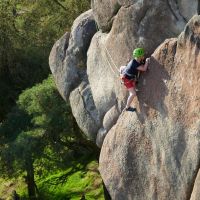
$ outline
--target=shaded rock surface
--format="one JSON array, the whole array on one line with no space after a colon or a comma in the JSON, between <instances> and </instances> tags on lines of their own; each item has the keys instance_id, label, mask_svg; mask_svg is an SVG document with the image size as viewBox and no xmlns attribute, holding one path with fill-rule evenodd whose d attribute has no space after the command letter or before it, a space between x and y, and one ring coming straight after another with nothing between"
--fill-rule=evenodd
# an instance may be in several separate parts
<instances>
[{"instance_id":1,"label":"shaded rock surface","mask_svg":"<svg viewBox=\"0 0 200 200\"><path fill-rule=\"evenodd\" d=\"M50 67L59 91L64 99L67 100L71 91L80 84L81 80L85 78L84 74L85 74L87 56L86 56L89 45L92 37L96 31L95 23L94 22L92 10L89 10L78 17L74 22L71 33L67 33L59 40L54 45L50 54L49 61Z\"/></svg>"},{"instance_id":2,"label":"shaded rock surface","mask_svg":"<svg viewBox=\"0 0 200 200\"><path fill-rule=\"evenodd\" d=\"M115 126L109 132L105 138L101 151L100 160L100 172L107 188L112 198L119 200L127 199L134 200L148 199L177 200L200 199L198 191L199 175L197 176L200 166L200 89L199 85L200 81L200 16L194 16L189 22L178 38L169 39L159 46L152 55L151 60L150 69L142 78L139 85L140 93L138 94L137 109L135 113L128 112L121 114Z\"/></svg>"},{"instance_id":3,"label":"shaded rock surface","mask_svg":"<svg viewBox=\"0 0 200 200\"><path fill-rule=\"evenodd\" d=\"M93 101L89 84L85 82L86 83L82 82L76 89L71 92L70 97L70 103L72 110L72 112L77 121L78 124L81 128L88 138L95 142L96 138L96 135L100 127L100 123L99 116Z\"/></svg>"},{"instance_id":4,"label":"shaded rock surface","mask_svg":"<svg viewBox=\"0 0 200 200\"><path fill-rule=\"evenodd\" d=\"M199 171L195 181L194 187L192 193L190 200L199 200L200 198L200 192L199 188L200 184L200 171Z\"/></svg>"},{"instance_id":5,"label":"shaded rock surface","mask_svg":"<svg viewBox=\"0 0 200 200\"><path fill-rule=\"evenodd\" d=\"M90 87L86 73L87 50L88 50L91 40L96 31L96 28L93 16L92 10L89 10L78 17L74 22L71 33L67 33L59 40L54 45L50 54L49 60L50 68L54 77L57 86L59 91L62 96L66 101L69 99L72 108L72 112L76 119L78 124L87 137L95 142L97 132L100 127L99 114L95 107Z\"/></svg>"}]
</instances>

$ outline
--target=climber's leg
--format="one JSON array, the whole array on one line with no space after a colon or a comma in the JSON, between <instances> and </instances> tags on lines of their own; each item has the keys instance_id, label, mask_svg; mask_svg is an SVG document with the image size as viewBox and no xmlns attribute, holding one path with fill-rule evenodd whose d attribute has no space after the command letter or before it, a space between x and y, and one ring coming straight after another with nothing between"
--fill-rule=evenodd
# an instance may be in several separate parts
<instances>
[{"instance_id":1,"label":"climber's leg","mask_svg":"<svg viewBox=\"0 0 200 200\"><path fill-rule=\"evenodd\" d=\"M127 100L126 109L129 109L131 104L133 100L136 95L136 92L134 87L128 89L129 93L129 96Z\"/></svg>"}]
</instances>

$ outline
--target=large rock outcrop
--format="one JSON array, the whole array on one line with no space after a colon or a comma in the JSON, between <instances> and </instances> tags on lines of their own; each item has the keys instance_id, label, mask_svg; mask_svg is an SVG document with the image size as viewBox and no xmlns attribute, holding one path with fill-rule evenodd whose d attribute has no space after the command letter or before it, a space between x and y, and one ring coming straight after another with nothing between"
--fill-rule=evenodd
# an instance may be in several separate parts
<instances>
[{"instance_id":1,"label":"large rock outcrop","mask_svg":"<svg viewBox=\"0 0 200 200\"><path fill-rule=\"evenodd\" d=\"M92 10L89 10L78 17L74 22L71 33L67 33L59 40L54 45L50 54L49 60L50 68L55 79L59 91L64 99L67 100L71 91L75 88L80 84L82 80L85 80L86 67L87 55L87 51L89 47L91 39L95 33L96 29L94 20Z\"/></svg>"},{"instance_id":2,"label":"large rock outcrop","mask_svg":"<svg viewBox=\"0 0 200 200\"><path fill-rule=\"evenodd\" d=\"M138 95L137 108L137 112L133 113L123 113L118 120L116 124L107 135L102 146L100 158L100 171L105 184L112 198L116 200L142 200L140 199L149 200L155 199L170 200L195 200L200 199L198 185L199 181L200 155L200 50L200 16L194 16L186 26L184 30L177 39L168 39L156 49L151 58L150 70L143 77L139 86L141 91Z\"/></svg>"},{"instance_id":3,"label":"large rock outcrop","mask_svg":"<svg viewBox=\"0 0 200 200\"><path fill-rule=\"evenodd\" d=\"M92 9L94 10L96 20L103 31L109 31L112 27L114 20L119 17L119 13L123 9L131 9L134 16L137 12L135 11L140 11L138 17L142 23L143 17L148 18L149 16L155 18L152 16L157 14L156 13L160 12L159 22L156 22L161 24L162 20L166 17L170 17L168 18L169 28L171 23L177 23L178 25L177 29L180 29L183 24L191 18L194 14L199 12L198 7L198 0L193 0L189 1L185 0L176 0L178 1L170 0L154 0L150 1L146 0L141 1L139 0L91 0ZM127 15L124 15L124 22L128 22ZM155 25L149 20L151 25L157 26L155 23ZM123 10L126 14L130 12ZM144 24L140 24L145 28Z\"/></svg>"},{"instance_id":4,"label":"large rock outcrop","mask_svg":"<svg viewBox=\"0 0 200 200\"><path fill-rule=\"evenodd\" d=\"M71 33L67 33L60 39L56 42L52 49L49 59L49 64L57 86L59 91L62 96L67 102L69 98L72 109L73 114L76 119L78 124L88 138L95 142L96 138L96 135L100 126L99 115L95 107L91 91L86 72L87 52L92 38L96 31L96 28L93 16L92 10L89 10L78 17L74 22Z\"/></svg>"},{"instance_id":5,"label":"large rock outcrop","mask_svg":"<svg viewBox=\"0 0 200 200\"><path fill-rule=\"evenodd\" d=\"M108 132L116 122L125 104L127 93L118 78L118 68L122 65L126 64L127 60L131 58L131 53L135 47L139 46L145 48L147 55L151 54L157 46L167 38L176 37L183 29L189 19L198 12L198 0L193 0L189 1L181 0L176 1L170 0L155 0L151 1L147 0L91 0L92 10L81 15L74 23L71 34L67 33L54 45L50 57L50 66L59 90L65 101L70 97L71 107L78 124L86 135L100 146L103 142L104 138ZM86 62L86 51L87 53L87 65ZM95 33L99 28L99 32ZM95 17L96 23L94 22Z\"/></svg>"},{"instance_id":6,"label":"large rock outcrop","mask_svg":"<svg viewBox=\"0 0 200 200\"><path fill-rule=\"evenodd\" d=\"M78 124L85 134L100 147L102 146L100 158L100 173L113 200L146 200L150 199L173 200L199 200L200 164L200 68L200 16L196 15L187 23L194 14L199 14L200 10L199 1L173 0L92 0L91 3L93 11L89 11L81 15L74 23L71 34L67 33L54 45L50 57L50 66L59 90L65 100L70 100L71 107ZM139 46L145 48L147 55L151 55L150 69L141 76L138 87L140 92L133 103L137 108L137 113L121 112L124 107L127 97L127 92L121 84L118 78L118 68L131 58L131 53L134 48Z\"/></svg>"}]
</instances>

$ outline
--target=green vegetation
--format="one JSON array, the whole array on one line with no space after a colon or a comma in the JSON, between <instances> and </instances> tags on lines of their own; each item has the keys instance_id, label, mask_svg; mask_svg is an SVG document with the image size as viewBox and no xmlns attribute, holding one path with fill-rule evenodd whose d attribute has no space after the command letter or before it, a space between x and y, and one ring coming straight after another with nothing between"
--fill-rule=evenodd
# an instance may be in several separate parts
<instances>
[{"instance_id":1,"label":"green vegetation","mask_svg":"<svg viewBox=\"0 0 200 200\"><path fill-rule=\"evenodd\" d=\"M90 157L98 156L98 150L96 150L96 154L94 154L95 146L85 138L80 130L77 126L74 118L71 113L70 106L63 101L56 88L51 76L42 83L24 91L19 97L16 107L9 114L6 121L0 126L1 137L0 152L1 163L0 164L0 170L8 177L20 177L22 173L28 188L28 194L31 199L35 199L36 197L40 197L40 192L36 180L38 176L44 177L61 170L65 171L66 167L71 168L72 172L80 170L90 161ZM77 168L77 165L82 166ZM77 158L79 159L77 164Z\"/></svg>"},{"instance_id":2,"label":"green vegetation","mask_svg":"<svg viewBox=\"0 0 200 200\"><path fill-rule=\"evenodd\" d=\"M45 198L48 199L55 199L59 200L70 199L74 199L80 200L83 195L86 199L90 200L95 199L104 199L103 194L102 181L97 171L96 172L97 167L97 163L93 161L87 165L83 167L84 166L76 166L75 171L73 167L69 169L64 172L55 174L43 180L38 185L42 185L41 190L41 191L45 191L44 193L46 194ZM68 175L66 182L62 184L63 180L63 177L65 181L66 175ZM60 184L57 183L59 182Z\"/></svg>"},{"instance_id":3,"label":"green vegetation","mask_svg":"<svg viewBox=\"0 0 200 200\"><path fill-rule=\"evenodd\" d=\"M44 177L37 177L36 180L40 194L40 199L57 200L64 200L68 199L79 200L84 196L86 200L92 200L96 199L100 200L104 200L102 182L101 178L97 170L98 163L94 161L90 161L88 164L84 165L77 164L77 166L72 168L72 167L65 170L60 171L49 174ZM24 179L12 180L7 181L0 179L1 182L5 181L0 187L0 193L1 197L6 199L9 195L10 196L13 190L16 190L22 199L27 199L26 185L23 180Z\"/></svg>"},{"instance_id":4,"label":"green vegetation","mask_svg":"<svg viewBox=\"0 0 200 200\"><path fill-rule=\"evenodd\" d=\"M75 18L90 7L90 0L12 0L4 0L0 2L0 59L0 122L4 120L7 114L15 104L17 98L21 91L28 87L30 87L48 77L49 72L48 57L52 46L57 39L67 31L70 31L71 26Z\"/></svg>"},{"instance_id":5,"label":"green vegetation","mask_svg":"<svg viewBox=\"0 0 200 200\"><path fill-rule=\"evenodd\" d=\"M0 84L0 181L0 198L5 199L11 199L11 194L14 190L19 194L21 199L40 199L45 200L58 199L80 199L84 195L86 199L103 199L101 179L97 170L98 165L96 160L98 156L99 152L95 145L86 139L81 131L78 127L71 111L69 103L64 102L57 90L49 71L48 58L51 49L55 41L69 30L75 18L90 7L90 0L5 0L0 2Z\"/></svg>"}]
</instances>

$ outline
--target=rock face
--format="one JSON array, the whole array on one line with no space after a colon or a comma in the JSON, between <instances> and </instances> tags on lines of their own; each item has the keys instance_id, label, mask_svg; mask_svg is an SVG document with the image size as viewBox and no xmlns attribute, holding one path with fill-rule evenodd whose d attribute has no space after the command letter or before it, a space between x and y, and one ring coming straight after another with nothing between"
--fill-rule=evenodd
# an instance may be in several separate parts
<instances>
[{"instance_id":1,"label":"rock face","mask_svg":"<svg viewBox=\"0 0 200 200\"><path fill-rule=\"evenodd\" d=\"M100 147L102 146L100 158L100 172L112 199L117 200L150 200L154 199L165 200L199 200L200 164L200 55L200 16L196 15L187 23L193 15L200 12L200 3L196 0L187 1L183 0L91 0L92 10L88 11L75 20L71 33L67 33L54 45L50 57L50 66L59 90L65 101L69 98L73 113L80 127L86 135ZM151 55L150 69L141 76L138 87L139 92L134 102L137 108L137 113L121 112L125 105L127 97L127 92L119 80L118 68L126 64L127 59L131 59L131 53L136 46L145 48L147 55Z\"/></svg>"},{"instance_id":2,"label":"rock face","mask_svg":"<svg viewBox=\"0 0 200 200\"><path fill-rule=\"evenodd\" d=\"M200 182L200 172L198 172L197 178L196 178L193 190L190 200L199 200L200 194L199 188Z\"/></svg>"},{"instance_id":3,"label":"rock face","mask_svg":"<svg viewBox=\"0 0 200 200\"><path fill-rule=\"evenodd\" d=\"M121 114L115 126L109 132L105 138L101 151L100 160L100 171L105 184L112 198L118 200L130 199L139 200L143 199L182 200L195 200L200 199L198 187L199 180L200 156L200 73L200 16L194 16L189 22L178 38L168 39L155 50L151 57L150 69L142 78L139 85L140 93L138 93L137 108L137 112L133 113L125 113Z\"/></svg>"},{"instance_id":4,"label":"rock face","mask_svg":"<svg viewBox=\"0 0 200 200\"><path fill-rule=\"evenodd\" d=\"M146 0L140 1L142 0L92 0L92 6L94 13L95 18L100 28L104 32L109 32L107 43L111 49L119 49L120 45L120 50L116 56L116 63L120 63L121 60L132 51L135 46L142 46L146 49L148 54L153 52L156 47L165 39L175 36L181 32L187 22L192 16L198 12L198 0L190 0L192 1L180 0L176 1L172 0L151 0L153 1ZM113 53L116 54L117 52Z\"/></svg>"},{"instance_id":5,"label":"rock face","mask_svg":"<svg viewBox=\"0 0 200 200\"><path fill-rule=\"evenodd\" d=\"M161 44L166 38L177 37L183 29L190 18L195 14L199 12L198 0L185 1L187 0L155 0L151 1L147 0L91 0L92 10L86 12L76 19L73 25L71 34L67 33L54 45L50 55L50 67L55 79L58 88L63 98L66 100L70 99L73 114L76 118L78 124L85 134L100 147L107 133L115 124L125 104L127 97L127 93L122 84L120 84L118 70L121 65L125 65L128 59L131 59L131 55L134 48L139 47L145 48L147 55L151 55L157 46ZM99 30L95 35L98 28ZM94 22L95 17L96 23Z\"/></svg>"},{"instance_id":6,"label":"rock face","mask_svg":"<svg viewBox=\"0 0 200 200\"><path fill-rule=\"evenodd\" d=\"M88 137L91 140L95 141L97 132L100 127L99 115L94 104L92 96L90 87L86 73L87 50L88 50L91 40L96 31L96 27L94 22L92 10L89 10L77 18L74 23L72 29L72 33L67 33L59 40L55 44L52 49L49 59L49 64L57 86L59 91L63 98L67 101L69 97L72 110L73 114L75 117L79 126Z\"/></svg>"},{"instance_id":7,"label":"rock face","mask_svg":"<svg viewBox=\"0 0 200 200\"><path fill-rule=\"evenodd\" d=\"M95 23L94 22L92 10L89 10L78 17L74 22L71 33L67 33L59 40L54 45L50 54L49 61L50 68L55 79L59 91L64 99L67 100L71 91L80 84L81 80L85 78L84 74L85 74L87 56L86 56L88 48L90 44L91 39L96 31Z\"/></svg>"}]
</instances>

